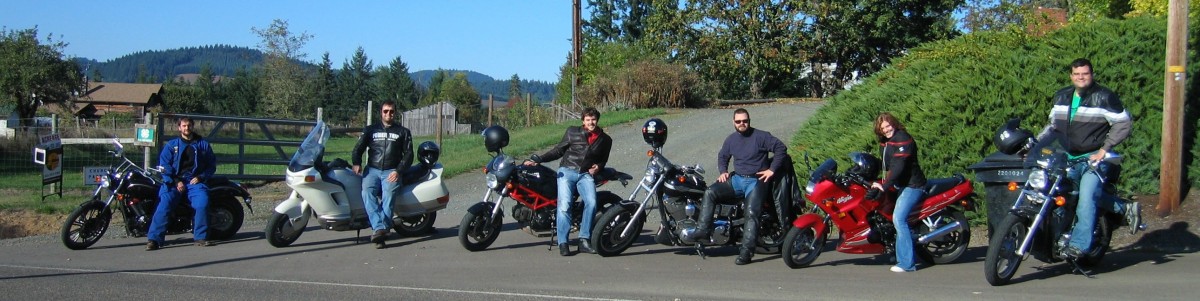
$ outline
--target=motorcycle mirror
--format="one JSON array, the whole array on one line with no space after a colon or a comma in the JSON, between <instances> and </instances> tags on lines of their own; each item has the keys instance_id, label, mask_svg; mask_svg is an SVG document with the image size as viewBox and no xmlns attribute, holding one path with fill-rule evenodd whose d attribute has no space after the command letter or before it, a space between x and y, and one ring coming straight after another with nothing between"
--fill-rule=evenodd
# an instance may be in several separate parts
<instances>
[{"instance_id":1,"label":"motorcycle mirror","mask_svg":"<svg viewBox=\"0 0 1200 301\"><path fill-rule=\"evenodd\" d=\"M698 163L696 163L694 169L697 173L704 174L705 172L702 166Z\"/></svg>"},{"instance_id":2,"label":"motorcycle mirror","mask_svg":"<svg viewBox=\"0 0 1200 301\"><path fill-rule=\"evenodd\" d=\"M123 145L116 138L112 138L112 142L114 149L113 153L115 157L121 157L123 154Z\"/></svg>"}]
</instances>

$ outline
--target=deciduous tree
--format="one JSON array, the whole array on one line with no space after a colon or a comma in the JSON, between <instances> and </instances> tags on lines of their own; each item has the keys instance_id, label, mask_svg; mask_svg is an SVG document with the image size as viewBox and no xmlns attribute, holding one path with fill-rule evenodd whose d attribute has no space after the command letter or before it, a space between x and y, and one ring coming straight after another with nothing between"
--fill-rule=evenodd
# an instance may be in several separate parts
<instances>
[{"instance_id":1,"label":"deciduous tree","mask_svg":"<svg viewBox=\"0 0 1200 301\"><path fill-rule=\"evenodd\" d=\"M297 33L291 31L286 20L275 19L267 28L251 28L262 40L257 47L267 55L262 64L263 73L261 80L263 112L269 116L281 118L297 118L301 116L311 116L315 114L315 110L306 99L308 99L306 74L296 62L303 59L306 55L302 51L303 46L313 37L305 32Z\"/></svg>"},{"instance_id":2,"label":"deciduous tree","mask_svg":"<svg viewBox=\"0 0 1200 301\"><path fill-rule=\"evenodd\" d=\"M0 29L4 32L0 39L0 65L3 69L0 73L0 105L12 105L18 114L22 126L30 125L39 106L47 104L68 104L75 93L82 93L85 85L79 66L74 60L65 59L61 51L68 44L48 37L43 41L38 41L38 31L36 27L31 29L17 30Z\"/></svg>"}]
</instances>

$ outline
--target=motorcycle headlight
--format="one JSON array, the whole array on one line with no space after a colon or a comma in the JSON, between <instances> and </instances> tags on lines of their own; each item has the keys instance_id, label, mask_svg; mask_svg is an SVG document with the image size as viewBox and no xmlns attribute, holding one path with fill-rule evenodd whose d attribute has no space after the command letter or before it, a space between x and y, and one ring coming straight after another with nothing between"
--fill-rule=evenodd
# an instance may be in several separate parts
<instances>
[{"instance_id":1,"label":"motorcycle headlight","mask_svg":"<svg viewBox=\"0 0 1200 301\"><path fill-rule=\"evenodd\" d=\"M815 191L815 187L816 183L811 181L810 181L806 184L805 189L805 191L807 194L811 194Z\"/></svg>"},{"instance_id":2,"label":"motorcycle headlight","mask_svg":"<svg viewBox=\"0 0 1200 301\"><path fill-rule=\"evenodd\" d=\"M1030 173L1027 181L1027 185L1032 188L1036 189L1038 191L1044 191L1048 183L1047 175L1045 170L1036 169L1031 172Z\"/></svg>"},{"instance_id":3,"label":"motorcycle headlight","mask_svg":"<svg viewBox=\"0 0 1200 301\"><path fill-rule=\"evenodd\" d=\"M500 184L500 182L497 176L493 173L488 173L486 176L486 183L487 187L491 189L495 189L499 188Z\"/></svg>"},{"instance_id":4,"label":"motorcycle headlight","mask_svg":"<svg viewBox=\"0 0 1200 301\"><path fill-rule=\"evenodd\" d=\"M107 188L111 188L111 182L109 178L108 177L104 177L101 179L101 183L102 187Z\"/></svg>"}]
</instances>

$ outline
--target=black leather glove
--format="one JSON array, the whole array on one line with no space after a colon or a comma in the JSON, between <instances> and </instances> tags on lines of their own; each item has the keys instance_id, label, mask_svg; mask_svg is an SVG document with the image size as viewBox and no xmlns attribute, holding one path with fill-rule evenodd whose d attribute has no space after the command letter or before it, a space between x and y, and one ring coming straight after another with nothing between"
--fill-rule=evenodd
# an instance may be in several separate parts
<instances>
[{"instance_id":1,"label":"black leather glove","mask_svg":"<svg viewBox=\"0 0 1200 301\"><path fill-rule=\"evenodd\" d=\"M874 200L878 199L881 195L882 190L872 188L866 193L865 198L870 200Z\"/></svg>"}]
</instances>

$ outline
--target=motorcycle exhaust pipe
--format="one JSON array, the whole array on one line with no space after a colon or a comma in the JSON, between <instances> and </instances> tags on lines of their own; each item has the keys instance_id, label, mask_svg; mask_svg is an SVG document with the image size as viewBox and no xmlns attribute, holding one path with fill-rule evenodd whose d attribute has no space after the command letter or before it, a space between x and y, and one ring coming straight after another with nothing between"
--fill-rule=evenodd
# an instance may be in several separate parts
<instances>
[{"instance_id":1,"label":"motorcycle exhaust pipe","mask_svg":"<svg viewBox=\"0 0 1200 301\"><path fill-rule=\"evenodd\" d=\"M962 229L962 225L959 221L955 221L951 223L940 228L934 230L927 234L921 236L917 240L919 244L926 244L932 241L940 238L953 231L957 230Z\"/></svg>"}]
</instances>

